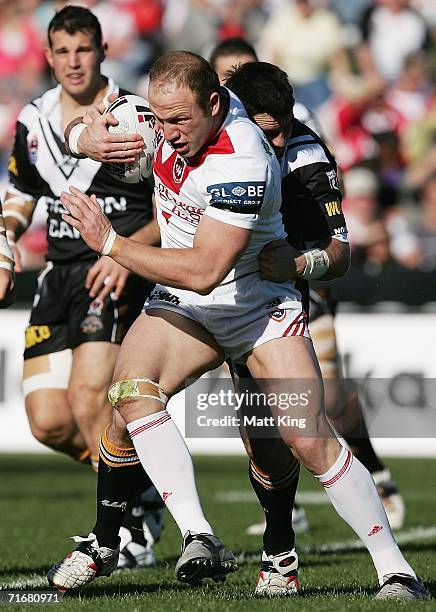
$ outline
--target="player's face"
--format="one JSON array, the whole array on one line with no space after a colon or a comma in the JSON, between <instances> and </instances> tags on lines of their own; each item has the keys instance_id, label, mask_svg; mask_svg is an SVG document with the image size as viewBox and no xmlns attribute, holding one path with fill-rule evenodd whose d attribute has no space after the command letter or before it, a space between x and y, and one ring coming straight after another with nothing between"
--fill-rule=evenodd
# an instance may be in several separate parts
<instances>
[{"instance_id":1,"label":"player's face","mask_svg":"<svg viewBox=\"0 0 436 612\"><path fill-rule=\"evenodd\" d=\"M279 122L270 115L264 113L260 114L256 114L253 118L257 125L261 128L270 144L273 148L278 158L282 157L284 153L287 141L290 135L292 127L292 115Z\"/></svg>"},{"instance_id":2,"label":"player's face","mask_svg":"<svg viewBox=\"0 0 436 612\"><path fill-rule=\"evenodd\" d=\"M79 31L71 35L62 29L51 33L52 48L46 48L46 57L56 79L71 96L83 96L95 86L95 82L100 76L100 64L103 56L102 51L96 47L92 34L84 31Z\"/></svg>"},{"instance_id":3,"label":"player's face","mask_svg":"<svg viewBox=\"0 0 436 612\"><path fill-rule=\"evenodd\" d=\"M158 83L149 85L149 104L156 118L157 128L163 130L165 138L179 155L188 158L196 154L203 145L209 140L217 126L217 120L220 110L220 98L218 92L211 95L207 112L200 107L192 90L186 87L180 87L168 86Z\"/></svg>"},{"instance_id":4,"label":"player's face","mask_svg":"<svg viewBox=\"0 0 436 612\"><path fill-rule=\"evenodd\" d=\"M224 85L226 80L229 76L233 69L238 66L243 64L255 62L256 58L250 54L231 54L233 55L221 56L217 57L215 61L215 70L218 75L221 85Z\"/></svg>"}]
</instances>

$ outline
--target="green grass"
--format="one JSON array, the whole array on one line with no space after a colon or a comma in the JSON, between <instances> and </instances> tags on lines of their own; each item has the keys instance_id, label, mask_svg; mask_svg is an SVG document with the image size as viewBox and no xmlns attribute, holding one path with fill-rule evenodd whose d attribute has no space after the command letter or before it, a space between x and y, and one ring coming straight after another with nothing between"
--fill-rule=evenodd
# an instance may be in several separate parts
<instances>
[{"instance_id":1,"label":"green grass","mask_svg":"<svg viewBox=\"0 0 436 612\"><path fill-rule=\"evenodd\" d=\"M131 611L138 610L171 612L177 610L201 611L252 610L256 604L269 611L294 609L299 611L324 610L395 610L403 604L388 602L375 602L372 598L376 585L375 571L366 551L319 552L317 548L325 544L355 540L354 533L337 517L330 505L307 505L306 510L312 527L310 533L299 536L302 593L298 600L274 600L260 601L252 596L257 575L261 539L245 535L245 527L261 518L257 504L248 500L235 503L220 500L225 492L250 492L245 459L232 457L202 457L195 460L200 493L206 514L219 535L236 554L244 553L239 571L222 586L211 584L197 589L178 584L174 577L174 566L179 553L180 537L172 518L167 514L165 530L156 550L159 561L155 568L121 573L94 582L83 591L80 597L66 599L59 606L19 605L20 610L61 609L67 611ZM65 555L74 545L68 537L75 534L83 534L93 526L95 513L95 474L59 455L32 455L22 456L0 455L0 551L0 588L10 588L15 582L22 590L44 588L43 578L50 565ZM403 533L418 525L427 528L435 525L436 491L434 485L436 460L388 460L405 498L407 506L407 520ZM436 597L436 536L425 535L402 546L406 555ZM319 485L305 472L301 480L300 491L320 491ZM434 609L434 602L419 602L419 610Z\"/></svg>"}]
</instances>

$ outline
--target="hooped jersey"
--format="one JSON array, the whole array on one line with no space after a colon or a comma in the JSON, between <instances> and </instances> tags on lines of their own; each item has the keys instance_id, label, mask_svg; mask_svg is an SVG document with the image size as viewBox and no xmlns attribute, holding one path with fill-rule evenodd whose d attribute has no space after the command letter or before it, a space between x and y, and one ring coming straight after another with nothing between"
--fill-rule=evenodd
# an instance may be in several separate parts
<instances>
[{"instance_id":1,"label":"hooped jersey","mask_svg":"<svg viewBox=\"0 0 436 612\"><path fill-rule=\"evenodd\" d=\"M230 225L252 230L247 248L222 283L223 284L259 270L258 254L269 241L285 237L280 210L281 198L280 193L281 173L278 161L260 129L249 120L245 110L238 98L228 90L224 89L224 99L228 101L228 112L217 134L192 158L186 159L180 156L163 137L162 131L157 134L154 165L155 193L158 220L161 232L161 239L163 248L192 248L196 231L203 215L209 216Z\"/></svg>"},{"instance_id":2,"label":"hooped jersey","mask_svg":"<svg viewBox=\"0 0 436 612\"><path fill-rule=\"evenodd\" d=\"M110 220L116 232L123 236L129 236L142 227L152 218L152 187L146 182L131 184L121 182L111 176L100 163L90 159L75 159L67 154L63 135L60 103L61 85L49 90L25 106L19 114L16 125L15 141L9 162L9 182L8 191L22 196L37 203L41 200L47 207L47 236L49 247L47 259L59 263L69 263L73 261L90 260L97 258L97 254L90 250L76 229L63 220L61 215L67 212L59 199L62 191L67 191L71 184L89 195L95 194L104 212ZM121 90L109 79L108 95L112 93L128 93Z\"/></svg>"},{"instance_id":3,"label":"hooped jersey","mask_svg":"<svg viewBox=\"0 0 436 612\"><path fill-rule=\"evenodd\" d=\"M348 241L346 224L342 209L342 195L339 186L336 161L323 141L313 130L295 118L285 152L281 160L282 174L282 215L289 242L297 249L309 249L321 240L331 237L346 242Z\"/></svg>"}]
</instances>

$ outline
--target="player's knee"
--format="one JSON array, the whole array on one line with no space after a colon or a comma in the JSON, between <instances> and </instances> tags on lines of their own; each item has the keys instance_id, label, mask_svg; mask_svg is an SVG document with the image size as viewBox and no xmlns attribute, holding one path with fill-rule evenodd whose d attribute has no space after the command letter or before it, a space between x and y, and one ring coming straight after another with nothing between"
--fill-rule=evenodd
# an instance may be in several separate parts
<instances>
[{"instance_id":1,"label":"player's knee","mask_svg":"<svg viewBox=\"0 0 436 612\"><path fill-rule=\"evenodd\" d=\"M81 380L79 385L71 385L68 391L68 400L73 414L76 421L82 421L93 420L96 414L100 412L104 407L108 409L107 402L107 389L106 385L98 384L92 381Z\"/></svg>"},{"instance_id":2,"label":"player's knee","mask_svg":"<svg viewBox=\"0 0 436 612\"><path fill-rule=\"evenodd\" d=\"M114 445L119 447L124 448L131 446L131 439L125 422L123 418L115 411L112 421L108 427L106 431L106 435L109 441Z\"/></svg>"},{"instance_id":3,"label":"player's knee","mask_svg":"<svg viewBox=\"0 0 436 612\"><path fill-rule=\"evenodd\" d=\"M75 429L70 419L64 419L61 411L50 411L49 413L40 406L33 404L29 397L26 401L26 409L32 434L39 442L51 448L58 449L62 447L66 441L70 439L75 434Z\"/></svg>"},{"instance_id":4,"label":"player's knee","mask_svg":"<svg viewBox=\"0 0 436 612\"><path fill-rule=\"evenodd\" d=\"M149 401L153 412L164 410L168 401L168 398L158 383L145 377L136 377L134 378L118 379L111 384L108 391L108 398L109 402L116 410L122 414L126 412L126 407L136 405L138 406L143 405L145 399Z\"/></svg>"},{"instance_id":5,"label":"player's knee","mask_svg":"<svg viewBox=\"0 0 436 612\"><path fill-rule=\"evenodd\" d=\"M328 438L308 438L300 437L293 440L292 449L294 454L308 470L315 474L319 472L319 466L325 464L328 452Z\"/></svg>"}]
</instances>

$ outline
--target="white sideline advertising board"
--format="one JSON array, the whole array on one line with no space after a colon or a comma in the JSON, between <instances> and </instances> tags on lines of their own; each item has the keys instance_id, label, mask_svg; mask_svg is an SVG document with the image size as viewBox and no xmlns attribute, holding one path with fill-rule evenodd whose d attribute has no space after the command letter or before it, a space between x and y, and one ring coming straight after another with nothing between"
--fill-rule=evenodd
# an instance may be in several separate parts
<instances>
[{"instance_id":1,"label":"white sideline advertising board","mask_svg":"<svg viewBox=\"0 0 436 612\"><path fill-rule=\"evenodd\" d=\"M422 380L436 378L436 314L385 314L371 313L367 314L345 313L337 315L336 324L338 342L349 376L360 379L377 378L389 379L393 395L397 396L398 381L405 377L415 381L418 391L422 386ZM0 452L45 452L45 448L33 439L26 418L21 383L23 339L23 333L29 314L27 310L9 309L0 311ZM422 438L378 438L374 440L375 447L383 456L419 456L436 457L436 439ZM244 452L239 438L227 439L196 438L186 440L193 454L238 454ZM184 393L171 400L169 409L179 428L184 432ZM433 410L436 420L436 406L430 406Z\"/></svg>"}]
</instances>

